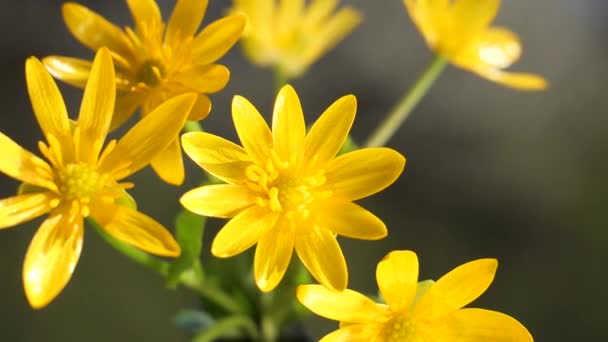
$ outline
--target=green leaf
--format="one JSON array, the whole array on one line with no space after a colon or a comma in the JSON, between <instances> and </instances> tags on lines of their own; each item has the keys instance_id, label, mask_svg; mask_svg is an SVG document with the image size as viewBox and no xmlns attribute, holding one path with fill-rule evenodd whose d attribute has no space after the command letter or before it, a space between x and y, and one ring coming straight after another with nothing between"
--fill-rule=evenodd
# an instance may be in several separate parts
<instances>
[{"instance_id":1,"label":"green leaf","mask_svg":"<svg viewBox=\"0 0 608 342\"><path fill-rule=\"evenodd\" d=\"M176 239L182 250L181 255L170 265L167 277L167 286L171 288L175 288L179 282L180 277L184 271L192 269L202 277L202 271L200 263L200 256L202 249L203 236L206 218L190 212L186 210L181 210L176 217Z\"/></svg>"}]
</instances>

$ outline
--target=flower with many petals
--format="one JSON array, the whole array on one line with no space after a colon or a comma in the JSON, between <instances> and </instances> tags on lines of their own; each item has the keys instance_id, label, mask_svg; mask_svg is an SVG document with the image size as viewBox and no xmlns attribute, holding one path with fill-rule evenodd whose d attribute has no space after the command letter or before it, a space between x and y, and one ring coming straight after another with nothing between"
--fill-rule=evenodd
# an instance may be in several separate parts
<instances>
[{"instance_id":1,"label":"flower with many petals","mask_svg":"<svg viewBox=\"0 0 608 342\"><path fill-rule=\"evenodd\" d=\"M96 221L105 231L117 239L151 253L164 256L178 256L181 248L166 229L151 218L129 207L118 204L126 197L125 189L134 186L121 180L144 167L159 153L168 146L180 130L196 99L196 94L184 94L164 103L143 119L118 141L112 140L102 150L110 125L115 99L115 76L110 52L102 47L91 66L90 77L86 85L78 121L70 121L61 95L55 83L40 61L32 57L26 61L27 86L35 115L47 142L39 142L39 148L46 161L26 150L0 132L0 171L26 184L25 190L16 196L0 200L0 228L8 228L50 212L50 216L41 224L28 249L23 268L23 279L25 291L30 304L36 308L44 307L63 289L69 280L80 256L84 231L83 219L89 217Z\"/></svg>"},{"instance_id":2,"label":"flower with many petals","mask_svg":"<svg viewBox=\"0 0 608 342\"><path fill-rule=\"evenodd\" d=\"M319 285L300 285L297 290L297 296L301 303L316 314L335 320L340 321L340 328L322 338L321 342L345 341L354 342L412 342L416 341L437 342L532 342L533 338L524 326L512 317L496 311L474 308L463 308L482 294L490 285L494 277L498 264L495 259L480 259L461 265L442 277L435 283L429 281L418 284L418 259L413 251L392 251L377 265L376 274L378 286L383 297L388 305L376 303L360 293L350 290L339 293L332 292Z\"/></svg>"},{"instance_id":3,"label":"flower with many petals","mask_svg":"<svg viewBox=\"0 0 608 342\"><path fill-rule=\"evenodd\" d=\"M540 90L546 88L546 80L534 74L506 72L502 70L508 67L521 56L521 44L517 35L508 29L500 27L489 27L492 21L496 15L500 5L500 0L404 0L405 5L413 21L421 32L431 50L447 59L450 63L473 72L487 79L515 88L526 90Z\"/></svg>"},{"instance_id":4,"label":"flower with many petals","mask_svg":"<svg viewBox=\"0 0 608 342\"><path fill-rule=\"evenodd\" d=\"M314 0L306 7L306 0L234 0L233 12L245 13L249 19L247 27L242 39L243 48L246 54L255 64L277 68L288 78L294 78L304 73L308 67L319 59L352 31L361 21L361 16L359 12L350 7L344 7L335 14L331 14L337 6L339 0Z\"/></svg>"},{"instance_id":5,"label":"flower with many petals","mask_svg":"<svg viewBox=\"0 0 608 342\"><path fill-rule=\"evenodd\" d=\"M304 265L319 282L335 290L344 290L347 284L347 272L345 260L336 239L336 234L359 239L381 239L388 233L382 221L370 212L352 202L380 191L395 181L404 168L405 160L398 152L387 148L368 148L336 156L346 138L354 119L356 110L356 98L351 95L343 97L331 105L319 118L307 134L302 109L297 95L291 86L285 86L280 90L275 103L271 130L254 106L244 98L236 96L232 104L232 113L235 126L243 147L211 134L198 132L183 134L182 141L186 154L205 170L228 183L197 188L185 193L180 201L189 210L204 216L232 218L219 232L212 243L211 251L217 257L229 257L240 253L256 244L254 274L258 287L263 291L270 291L280 282L288 266L294 249Z\"/></svg>"},{"instance_id":6,"label":"flower with many petals","mask_svg":"<svg viewBox=\"0 0 608 342\"><path fill-rule=\"evenodd\" d=\"M245 26L246 18L241 15L232 15L211 23L201 33L196 34L207 8L208 0L178 0L168 23L162 21L160 10L154 0L127 0L136 28L125 27L124 31L89 9L76 3L66 3L63 7L64 20L71 33L82 43L93 50L106 46L110 49L117 69L116 82L118 93L111 127L115 128L122 124L139 108L143 117L166 100L174 96L188 92L198 93L197 100L189 116L189 120L200 120L207 116L211 108L211 102L207 95L222 90L229 80L229 70L224 66L216 63L238 40ZM42 60L53 76L71 85L83 87L90 76L91 65L89 61L69 57L51 56ZM184 181L184 167L177 134L171 145L152 161L152 167L165 182L178 185Z\"/></svg>"}]
</instances>

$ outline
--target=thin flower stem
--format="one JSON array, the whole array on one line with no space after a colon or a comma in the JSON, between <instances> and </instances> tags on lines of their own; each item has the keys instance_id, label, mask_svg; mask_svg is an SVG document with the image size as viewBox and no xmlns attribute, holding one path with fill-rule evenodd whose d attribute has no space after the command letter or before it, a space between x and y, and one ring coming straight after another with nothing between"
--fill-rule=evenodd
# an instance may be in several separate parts
<instances>
[{"instance_id":1,"label":"thin flower stem","mask_svg":"<svg viewBox=\"0 0 608 342\"><path fill-rule=\"evenodd\" d=\"M184 272L180 280L181 284L195 291L202 297L216 304L221 307L229 313L234 314L246 314L245 310L241 305L220 289L207 284L203 284L198 277L190 272Z\"/></svg>"},{"instance_id":2,"label":"thin flower stem","mask_svg":"<svg viewBox=\"0 0 608 342\"><path fill-rule=\"evenodd\" d=\"M278 93L281 88L288 83L289 79L287 75L282 69L279 65L274 70L274 85L275 93Z\"/></svg>"},{"instance_id":3,"label":"thin flower stem","mask_svg":"<svg viewBox=\"0 0 608 342\"><path fill-rule=\"evenodd\" d=\"M191 120L187 120L184 125L183 127L183 131L186 132L203 132L203 131L202 127L198 121Z\"/></svg>"},{"instance_id":4,"label":"thin flower stem","mask_svg":"<svg viewBox=\"0 0 608 342\"><path fill-rule=\"evenodd\" d=\"M237 315L216 321L215 323L194 337L193 342L211 342L216 340L217 338L225 336L229 334L233 334L236 329L240 328L244 329L253 340L258 340L258 334L256 325L249 316L241 315Z\"/></svg>"},{"instance_id":5,"label":"thin flower stem","mask_svg":"<svg viewBox=\"0 0 608 342\"><path fill-rule=\"evenodd\" d=\"M409 116L415 107L428 91L437 79L447 64L447 59L438 54L414 84L402 98L387 116L383 122L375 129L364 144L365 147L375 147L384 146L400 127Z\"/></svg>"}]
</instances>

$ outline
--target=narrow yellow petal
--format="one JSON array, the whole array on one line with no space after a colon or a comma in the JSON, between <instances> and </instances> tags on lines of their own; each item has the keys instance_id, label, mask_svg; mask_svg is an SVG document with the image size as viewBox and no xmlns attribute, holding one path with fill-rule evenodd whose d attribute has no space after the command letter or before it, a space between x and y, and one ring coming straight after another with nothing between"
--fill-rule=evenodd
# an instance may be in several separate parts
<instances>
[{"instance_id":1,"label":"narrow yellow petal","mask_svg":"<svg viewBox=\"0 0 608 342\"><path fill-rule=\"evenodd\" d=\"M503 85L511 87L519 90L534 91L546 89L548 85L546 80L539 75L527 73L505 72L494 69L479 69L481 70L474 70L481 76Z\"/></svg>"},{"instance_id":2,"label":"narrow yellow petal","mask_svg":"<svg viewBox=\"0 0 608 342\"><path fill-rule=\"evenodd\" d=\"M50 166L46 162L20 146L1 132L0 133L0 160L0 172L20 181L42 187L51 190L57 190L54 180L53 172Z\"/></svg>"},{"instance_id":3,"label":"narrow yellow petal","mask_svg":"<svg viewBox=\"0 0 608 342\"><path fill-rule=\"evenodd\" d=\"M178 0L168 23L165 35L165 43L175 48L188 39L192 38L198 29L204 17L208 3L208 0Z\"/></svg>"},{"instance_id":4,"label":"narrow yellow petal","mask_svg":"<svg viewBox=\"0 0 608 342\"><path fill-rule=\"evenodd\" d=\"M36 309L44 307L56 297L66 285L71 277L79 258L81 251L84 231L82 218L67 216L67 210L56 210L51 216L44 221L34 236L28 248L23 267L23 280L26 296L31 306Z\"/></svg>"},{"instance_id":5,"label":"narrow yellow petal","mask_svg":"<svg viewBox=\"0 0 608 342\"><path fill-rule=\"evenodd\" d=\"M297 289L296 295L299 301L306 307L317 315L333 320L351 323L378 323L386 321L390 316L390 310L377 304L373 301L360 293L347 289L341 292L332 291L321 285L300 285Z\"/></svg>"},{"instance_id":6,"label":"narrow yellow petal","mask_svg":"<svg viewBox=\"0 0 608 342\"><path fill-rule=\"evenodd\" d=\"M451 20L449 16L450 0L404 0L404 3L412 20L421 32L427 43L432 50L436 50L438 44L442 34L450 29L445 29L451 27Z\"/></svg>"},{"instance_id":7,"label":"narrow yellow petal","mask_svg":"<svg viewBox=\"0 0 608 342\"><path fill-rule=\"evenodd\" d=\"M179 256L181 252L180 247L167 229L153 219L137 211L126 206L94 202L91 206L91 217L106 231L115 238L127 244L131 245L149 253L162 256L173 257Z\"/></svg>"},{"instance_id":8,"label":"narrow yellow petal","mask_svg":"<svg viewBox=\"0 0 608 342\"><path fill-rule=\"evenodd\" d=\"M352 94L341 98L334 102L317 120L313 125L305 140L304 162L315 161L314 168L322 168L326 165L328 161L332 160L341 148L346 138L354 120L357 107L356 99Z\"/></svg>"},{"instance_id":9,"label":"narrow yellow petal","mask_svg":"<svg viewBox=\"0 0 608 342\"><path fill-rule=\"evenodd\" d=\"M420 299L414 310L414 315L432 321L446 316L465 306L480 296L489 286L493 280L498 264L497 259L479 259L474 261L469 262L458 267L441 277Z\"/></svg>"},{"instance_id":10,"label":"narrow yellow petal","mask_svg":"<svg viewBox=\"0 0 608 342\"><path fill-rule=\"evenodd\" d=\"M112 117L112 121L110 126L110 130L113 130L119 127L130 119L137 109L143 103L144 99L144 94L137 92L119 92L116 97L115 104L114 112Z\"/></svg>"},{"instance_id":11,"label":"narrow yellow petal","mask_svg":"<svg viewBox=\"0 0 608 342\"><path fill-rule=\"evenodd\" d=\"M178 186L182 184L185 178L185 172L181 149L178 137L175 137L168 147L155 156L151 162L151 166L158 176L167 183Z\"/></svg>"},{"instance_id":12,"label":"narrow yellow petal","mask_svg":"<svg viewBox=\"0 0 608 342\"><path fill-rule=\"evenodd\" d=\"M488 27L495 17L500 6L500 0L486 0L482 1L476 0L456 0L448 12L451 20L451 26L449 32L444 31L442 34L448 37L441 37L445 42L442 52L450 56L458 52L468 42L478 35L483 33Z\"/></svg>"},{"instance_id":13,"label":"narrow yellow petal","mask_svg":"<svg viewBox=\"0 0 608 342\"><path fill-rule=\"evenodd\" d=\"M379 289L385 301L390 307L393 313L404 309L409 309L415 298L418 284L418 274L419 268L418 259L415 253L411 251L393 251L388 254L378 263L376 271L376 277Z\"/></svg>"},{"instance_id":14,"label":"narrow yellow petal","mask_svg":"<svg viewBox=\"0 0 608 342\"><path fill-rule=\"evenodd\" d=\"M202 120L208 116L211 110L212 106L210 98L207 96L202 94L198 94L197 100L194 105L188 118L188 120L198 121Z\"/></svg>"},{"instance_id":15,"label":"narrow yellow petal","mask_svg":"<svg viewBox=\"0 0 608 342\"><path fill-rule=\"evenodd\" d=\"M96 163L100 152L108 132L112 118L116 95L115 75L113 63L109 50L106 48L101 48L96 55L94 60L89 79L85 88L78 121L78 126L80 130L80 143L78 159L92 165Z\"/></svg>"},{"instance_id":16,"label":"narrow yellow petal","mask_svg":"<svg viewBox=\"0 0 608 342\"><path fill-rule=\"evenodd\" d=\"M442 337L447 341L478 342L496 341L529 342L533 342L533 338L528 330L519 322L515 319L505 314L499 312L473 308L465 308L457 311L449 315L444 322L444 327L442 330Z\"/></svg>"},{"instance_id":17,"label":"narrow yellow petal","mask_svg":"<svg viewBox=\"0 0 608 342\"><path fill-rule=\"evenodd\" d=\"M120 28L111 23L98 14L77 3L67 2L62 7L63 18L70 32L84 45L95 51L105 46L122 57L128 59L132 57L132 52L129 41L127 37Z\"/></svg>"},{"instance_id":18,"label":"narrow yellow petal","mask_svg":"<svg viewBox=\"0 0 608 342\"><path fill-rule=\"evenodd\" d=\"M135 22L136 31L141 35L143 33L147 33L155 29L160 29L162 22L161 12L158 6L154 0L127 0L128 7Z\"/></svg>"},{"instance_id":19,"label":"narrow yellow petal","mask_svg":"<svg viewBox=\"0 0 608 342\"><path fill-rule=\"evenodd\" d=\"M88 80L92 65L90 61L75 58L60 56L48 56L41 61L52 76L76 87L83 88Z\"/></svg>"},{"instance_id":20,"label":"narrow yellow petal","mask_svg":"<svg viewBox=\"0 0 608 342\"><path fill-rule=\"evenodd\" d=\"M201 33L197 35L192 44L193 48L193 58L199 64L203 65L213 63L226 54L239 39L244 29L248 19L245 15L238 14L231 15L215 21L206 26Z\"/></svg>"},{"instance_id":21,"label":"narrow yellow petal","mask_svg":"<svg viewBox=\"0 0 608 342\"><path fill-rule=\"evenodd\" d=\"M172 98L165 102L143 118L121 138L99 167L100 173L107 172L114 173L118 180L139 170L148 164L158 154L169 146L179 133L196 99L196 94L189 93Z\"/></svg>"},{"instance_id":22,"label":"narrow yellow petal","mask_svg":"<svg viewBox=\"0 0 608 342\"><path fill-rule=\"evenodd\" d=\"M333 233L329 230L320 228L311 224L306 227L298 227L296 234L295 248L298 255L304 265L318 282L333 291L342 291L347 288L348 276L345 259Z\"/></svg>"},{"instance_id":23,"label":"narrow yellow petal","mask_svg":"<svg viewBox=\"0 0 608 342\"><path fill-rule=\"evenodd\" d=\"M305 2L304 0L284 0L278 2L276 9L275 24L275 29L279 32L286 32L290 30L293 25L299 21L302 14L304 8Z\"/></svg>"},{"instance_id":24,"label":"narrow yellow petal","mask_svg":"<svg viewBox=\"0 0 608 342\"><path fill-rule=\"evenodd\" d=\"M387 229L383 222L377 217L365 209L349 201L333 198L316 201L309 205L309 210L311 213L311 217L317 226L330 230L337 234L351 238L370 240L375 240L383 238L387 235Z\"/></svg>"},{"instance_id":25,"label":"narrow yellow petal","mask_svg":"<svg viewBox=\"0 0 608 342\"><path fill-rule=\"evenodd\" d=\"M507 68L521 56L521 43L518 36L513 32L504 28L495 27L487 30L472 41L457 54L453 58L453 64L468 66L471 68L485 66L490 66L494 68Z\"/></svg>"},{"instance_id":26,"label":"narrow yellow petal","mask_svg":"<svg viewBox=\"0 0 608 342\"><path fill-rule=\"evenodd\" d=\"M48 212L53 208L50 204L52 199L56 198L56 195L49 192L44 192L42 193L33 193L21 195L3 199L0 200L0 228L8 228L33 219Z\"/></svg>"},{"instance_id":27,"label":"narrow yellow petal","mask_svg":"<svg viewBox=\"0 0 608 342\"><path fill-rule=\"evenodd\" d=\"M387 148L366 148L356 151L347 153L338 157L328 164L326 172L327 182L321 189L325 189L333 191L335 196L351 201L366 197L382 190L387 187L395 181L403 171L405 163L405 159L401 154L394 150Z\"/></svg>"},{"instance_id":28,"label":"narrow yellow petal","mask_svg":"<svg viewBox=\"0 0 608 342\"><path fill-rule=\"evenodd\" d=\"M293 221L282 219L277 222L276 226L266 233L259 241L256 248L254 260L254 272L256 283L259 289L264 292L268 292L274 289L281 281L289 265L293 251L295 235L295 228Z\"/></svg>"},{"instance_id":29,"label":"narrow yellow petal","mask_svg":"<svg viewBox=\"0 0 608 342\"><path fill-rule=\"evenodd\" d=\"M338 0L312 0L309 4L301 20L302 27L315 27L322 24L331 14L338 5Z\"/></svg>"},{"instance_id":30,"label":"narrow yellow petal","mask_svg":"<svg viewBox=\"0 0 608 342\"><path fill-rule=\"evenodd\" d=\"M379 338L383 325L379 324L354 324L343 327L325 336L318 341L321 342L355 342L384 341Z\"/></svg>"},{"instance_id":31,"label":"narrow yellow petal","mask_svg":"<svg viewBox=\"0 0 608 342\"><path fill-rule=\"evenodd\" d=\"M278 218L278 214L270 211L267 207L253 206L243 211L230 220L218 233L212 242L211 251L213 255L224 258L233 256L246 250L256 243L270 230L275 226Z\"/></svg>"},{"instance_id":32,"label":"narrow yellow petal","mask_svg":"<svg viewBox=\"0 0 608 342\"><path fill-rule=\"evenodd\" d=\"M243 148L223 138L208 133L200 132L190 132L181 136L184 151L193 161L206 171L219 178L229 183L236 184L240 184L246 177L245 170L252 163L252 159Z\"/></svg>"},{"instance_id":33,"label":"narrow yellow petal","mask_svg":"<svg viewBox=\"0 0 608 342\"><path fill-rule=\"evenodd\" d=\"M56 84L39 60L34 57L30 57L26 62L26 77L29 96L37 120L42 131L47 139L51 136L58 141L61 146L61 152L64 160L71 160L73 156L72 138L70 124L66 108L61 94Z\"/></svg>"},{"instance_id":34,"label":"narrow yellow petal","mask_svg":"<svg viewBox=\"0 0 608 342\"><path fill-rule=\"evenodd\" d=\"M278 93L274 106L272 125L273 140L276 151L283 161L298 161L304 146L306 131L304 116L298 95L290 85L286 85Z\"/></svg>"},{"instance_id":35,"label":"narrow yellow petal","mask_svg":"<svg viewBox=\"0 0 608 342\"><path fill-rule=\"evenodd\" d=\"M238 135L245 149L255 162L260 165L266 165L269 156L269 152L273 147L272 134L264 119L254 106L246 99L240 96L235 96L232 103L232 114L235 127Z\"/></svg>"},{"instance_id":36,"label":"narrow yellow petal","mask_svg":"<svg viewBox=\"0 0 608 342\"><path fill-rule=\"evenodd\" d=\"M230 76L230 72L225 66L217 64L205 65L197 64L186 68L178 74L174 76L173 80L181 83L188 88L199 93L208 94L217 92L223 89L228 83Z\"/></svg>"},{"instance_id":37,"label":"narrow yellow petal","mask_svg":"<svg viewBox=\"0 0 608 342\"><path fill-rule=\"evenodd\" d=\"M257 196L247 187L242 185L221 184L219 185L211 185L199 187L189 191L180 198L180 203L187 209L197 214L205 216L228 218L233 217L240 212L255 204Z\"/></svg>"}]
</instances>

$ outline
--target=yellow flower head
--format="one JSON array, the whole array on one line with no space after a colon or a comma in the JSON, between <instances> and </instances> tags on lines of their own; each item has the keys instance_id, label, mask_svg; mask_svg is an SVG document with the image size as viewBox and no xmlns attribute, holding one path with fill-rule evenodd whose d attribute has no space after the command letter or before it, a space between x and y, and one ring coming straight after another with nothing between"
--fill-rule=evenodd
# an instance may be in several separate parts
<instances>
[{"instance_id":1,"label":"yellow flower head","mask_svg":"<svg viewBox=\"0 0 608 342\"><path fill-rule=\"evenodd\" d=\"M352 202L380 191L395 181L404 168L405 160L398 152L387 148L372 148L359 150L335 157L346 138L355 117L356 99L351 95L340 98L322 114L307 134L302 109L297 95L291 86L285 86L280 90L275 103L271 130L254 106L244 98L236 96L232 104L232 113L235 126L243 147L211 134L196 132L184 134L182 140L185 152L201 167L229 184L204 186L190 191L181 197L181 203L188 209L200 215L232 218L215 237L210 251L217 257L229 257L240 253L257 243L253 272L258 286L263 291L270 291L280 282L290 261L294 247L303 263L318 281L332 289L343 290L347 284L347 273L345 260L336 239L336 234L362 239L381 239L388 233L382 221L371 213Z\"/></svg>"},{"instance_id":2,"label":"yellow flower head","mask_svg":"<svg viewBox=\"0 0 608 342\"><path fill-rule=\"evenodd\" d=\"M337 6L339 0L314 0L306 7L306 0L234 0L233 11L247 14L249 21L242 40L245 53L255 64L277 68L289 78L297 77L304 73L308 67L319 59L354 29L361 22L361 16L359 12L349 7L344 7L335 14L331 14Z\"/></svg>"},{"instance_id":3,"label":"yellow flower head","mask_svg":"<svg viewBox=\"0 0 608 342\"><path fill-rule=\"evenodd\" d=\"M513 73L502 71L518 59L521 54L521 44L517 35L508 29L500 27L489 27L492 21L496 15L500 5L500 0L404 0L405 5L413 21L421 32L431 50L449 60L452 64L476 73L480 76L507 86L524 90L543 90L546 86L546 81L537 75L524 73Z\"/></svg>"},{"instance_id":4,"label":"yellow flower head","mask_svg":"<svg viewBox=\"0 0 608 342\"><path fill-rule=\"evenodd\" d=\"M35 308L43 307L56 297L69 281L79 258L83 239L83 218L90 217L117 239L148 252L164 256L176 256L180 254L180 248L169 232L162 225L136 210L117 204L125 195L124 189L130 188L133 184L120 181L148 164L154 156L167 147L180 130L196 99L196 94L184 94L164 103L139 122L119 141L112 140L101 150L109 129L115 100L115 76L110 52L103 47L98 53L92 65L89 80L86 86L78 120L74 123L70 121L61 95L55 83L38 59L32 57L26 61L27 86L35 115L47 142L39 142L39 148L46 161L26 150L0 132L0 171L28 185L28 191L16 196L0 200L0 228L8 228L50 212L50 216L41 225L29 246L23 268L23 279L25 291L30 304Z\"/></svg>"},{"instance_id":5,"label":"yellow flower head","mask_svg":"<svg viewBox=\"0 0 608 342\"><path fill-rule=\"evenodd\" d=\"M215 62L227 52L239 38L247 22L243 15L232 15L211 23L201 32L196 34L207 8L208 0L178 0L168 23L162 21L160 10L154 0L127 0L136 28L125 27L124 31L89 9L76 3L63 4L63 16L68 29L81 43L94 50L105 46L110 49L117 69L116 82L118 93L111 127L116 128L130 118L137 108L141 108L141 115L145 115L169 98L188 92L198 93L197 100L189 116L189 120L200 120L207 116L211 108L211 102L207 94L218 92L225 87L229 79L229 69ZM51 56L42 60L53 76L74 86L83 87L90 76L91 65L89 61L69 57ZM169 183L179 185L184 180L184 168L177 135L171 145L152 162L152 166L162 179Z\"/></svg>"},{"instance_id":6,"label":"yellow flower head","mask_svg":"<svg viewBox=\"0 0 608 342\"><path fill-rule=\"evenodd\" d=\"M439 279L436 283L424 282L418 285L418 259L413 251L392 251L378 265L376 271L377 282L381 293L388 305L375 303L360 293L350 290L339 293L332 292L319 285L302 285L298 287L297 296L301 303L315 313L331 319L340 321L340 328L324 337L321 342L339 341L412 342L532 342L533 338L524 326L512 317L495 311L473 308L463 308L482 294L490 285L494 277L498 264L495 259L480 259L461 265Z\"/></svg>"}]
</instances>

